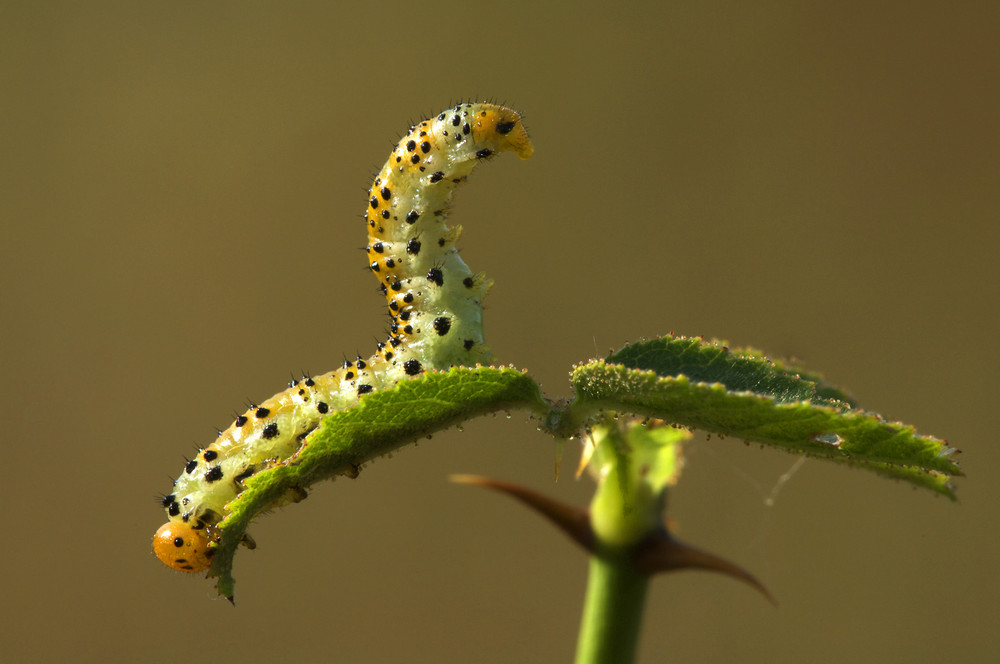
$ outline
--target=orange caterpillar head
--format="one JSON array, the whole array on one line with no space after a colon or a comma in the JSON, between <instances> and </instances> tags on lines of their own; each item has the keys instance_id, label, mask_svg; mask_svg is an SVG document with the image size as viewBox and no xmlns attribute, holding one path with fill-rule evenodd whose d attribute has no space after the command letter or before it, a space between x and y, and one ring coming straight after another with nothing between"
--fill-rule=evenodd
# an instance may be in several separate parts
<instances>
[{"instance_id":1,"label":"orange caterpillar head","mask_svg":"<svg viewBox=\"0 0 1000 664\"><path fill-rule=\"evenodd\" d=\"M179 571L190 572L198 572L207 569L211 562L211 556L214 551L208 548L209 539L204 529L196 530L186 523L170 521L159 528L154 536L153 543L153 549L158 558L167 566Z\"/></svg>"}]
</instances>

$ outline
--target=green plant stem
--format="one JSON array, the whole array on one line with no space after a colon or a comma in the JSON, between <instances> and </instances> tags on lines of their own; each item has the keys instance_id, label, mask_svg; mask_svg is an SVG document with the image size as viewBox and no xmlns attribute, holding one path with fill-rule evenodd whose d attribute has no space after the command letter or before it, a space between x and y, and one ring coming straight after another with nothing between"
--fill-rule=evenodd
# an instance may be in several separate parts
<instances>
[{"instance_id":1,"label":"green plant stem","mask_svg":"<svg viewBox=\"0 0 1000 664\"><path fill-rule=\"evenodd\" d=\"M622 552L606 552L593 555L590 561L588 584L577 648L575 664L625 664L634 661L637 648L649 578L636 570L630 556Z\"/></svg>"}]
</instances>

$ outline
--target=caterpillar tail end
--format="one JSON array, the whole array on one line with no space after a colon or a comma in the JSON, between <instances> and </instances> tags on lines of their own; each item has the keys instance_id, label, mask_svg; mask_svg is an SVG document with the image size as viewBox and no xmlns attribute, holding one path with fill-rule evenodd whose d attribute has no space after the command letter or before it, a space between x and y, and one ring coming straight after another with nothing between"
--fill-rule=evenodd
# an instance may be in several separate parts
<instances>
[{"instance_id":1,"label":"caterpillar tail end","mask_svg":"<svg viewBox=\"0 0 1000 664\"><path fill-rule=\"evenodd\" d=\"M523 128L521 129L524 134L524 141L515 145L512 150L520 159L525 160L531 157L534 151L534 147Z\"/></svg>"},{"instance_id":2,"label":"caterpillar tail end","mask_svg":"<svg viewBox=\"0 0 1000 664\"><path fill-rule=\"evenodd\" d=\"M513 131L508 134L506 142L507 148L512 151L522 160L527 160L533 155L534 147L523 125L519 122Z\"/></svg>"},{"instance_id":3,"label":"caterpillar tail end","mask_svg":"<svg viewBox=\"0 0 1000 664\"><path fill-rule=\"evenodd\" d=\"M508 108L488 104L484 104L478 107L479 117L473 128L474 139L478 142L488 138L493 139L499 133L499 139L496 144L495 152L510 151L514 152L520 159L525 160L532 156L534 148L518 112Z\"/></svg>"},{"instance_id":4,"label":"caterpillar tail end","mask_svg":"<svg viewBox=\"0 0 1000 664\"><path fill-rule=\"evenodd\" d=\"M515 153L521 160L525 160L531 157L534 151L534 147L519 114L516 114L516 120L513 127L505 134L501 146L501 150L509 150ZM498 125L498 132L499 130L502 125Z\"/></svg>"}]
</instances>

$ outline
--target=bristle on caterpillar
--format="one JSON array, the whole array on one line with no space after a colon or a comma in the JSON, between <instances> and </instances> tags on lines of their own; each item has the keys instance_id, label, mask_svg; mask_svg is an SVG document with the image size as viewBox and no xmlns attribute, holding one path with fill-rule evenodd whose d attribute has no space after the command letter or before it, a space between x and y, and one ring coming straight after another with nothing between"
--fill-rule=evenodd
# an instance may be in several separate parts
<instances>
[{"instance_id":1,"label":"bristle on caterpillar","mask_svg":"<svg viewBox=\"0 0 1000 664\"><path fill-rule=\"evenodd\" d=\"M429 370L489 363L493 357L483 340L482 301L492 283L481 274L472 274L454 247L462 229L444 225L454 188L465 180L479 162L508 150L527 160L534 150L518 112L495 104L458 104L434 117L413 125L397 144L369 190L365 216L369 237L367 260L386 297L390 316L390 336L368 360L347 361L339 370L291 382L290 387L237 416L233 424L188 462L162 503L169 519L154 536L154 552L164 564L179 571L196 572L209 568L216 525L228 514L227 505L243 490L245 481L260 471L288 459L327 414L349 408L367 394ZM276 502L276 507L302 498L303 493L291 491Z\"/></svg>"}]
</instances>

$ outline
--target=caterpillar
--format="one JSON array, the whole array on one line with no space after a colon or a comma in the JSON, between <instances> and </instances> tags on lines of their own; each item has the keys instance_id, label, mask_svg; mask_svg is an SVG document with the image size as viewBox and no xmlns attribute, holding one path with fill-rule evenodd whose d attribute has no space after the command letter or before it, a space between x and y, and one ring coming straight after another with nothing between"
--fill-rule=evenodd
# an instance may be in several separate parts
<instances>
[{"instance_id":1,"label":"caterpillar","mask_svg":"<svg viewBox=\"0 0 1000 664\"><path fill-rule=\"evenodd\" d=\"M395 147L369 189L365 215L369 239L366 249L370 270L377 276L391 315L390 334L370 358L348 361L336 371L291 382L288 388L239 415L230 427L186 464L170 493L161 499L169 520L154 534L153 551L164 564L179 571L198 572L210 567L216 526L227 514L226 506L240 493L247 478L292 456L326 414L351 407L365 395L426 371L489 363L493 357L483 339L481 303L492 283L481 274L473 274L454 247L462 228L444 225L454 188L465 180L477 164L507 150L527 160L534 149L517 111L490 103L462 103L412 126ZM286 493L275 506L301 500L305 492Z\"/></svg>"}]
</instances>

